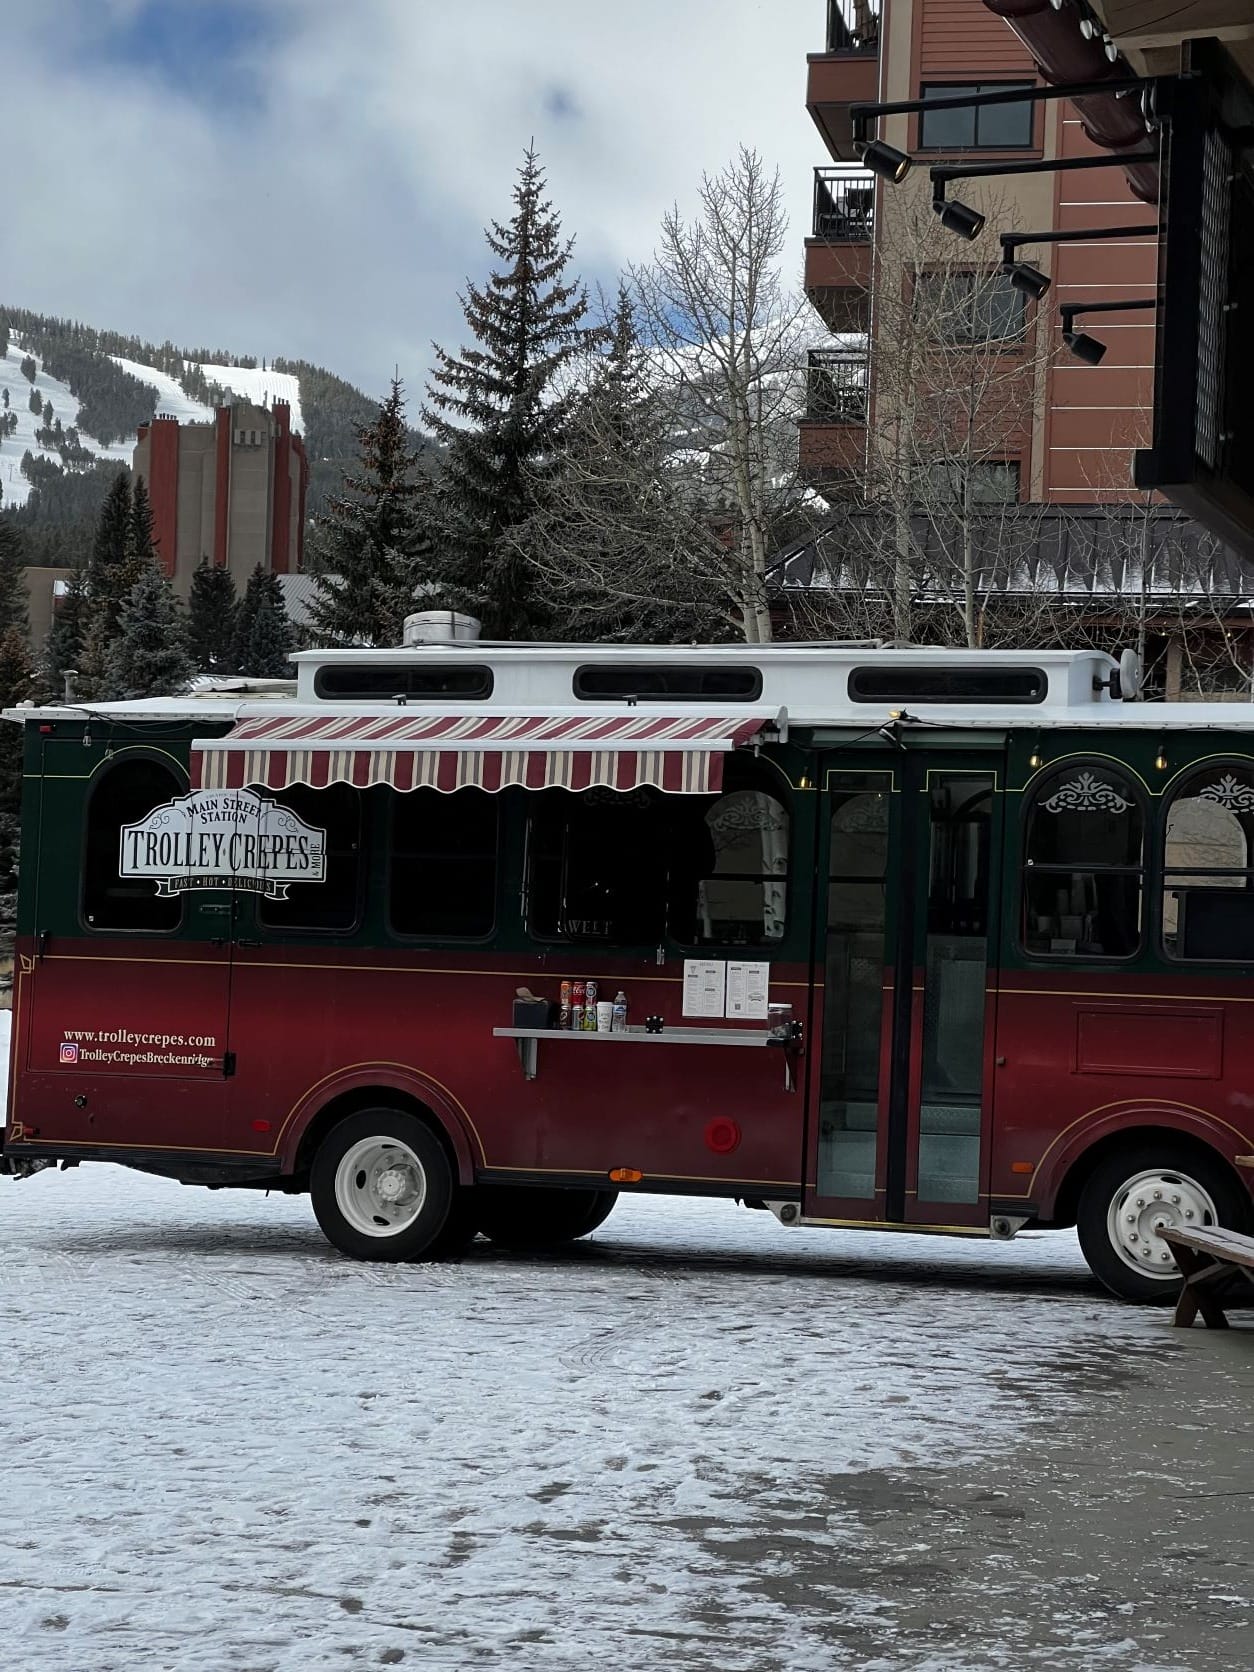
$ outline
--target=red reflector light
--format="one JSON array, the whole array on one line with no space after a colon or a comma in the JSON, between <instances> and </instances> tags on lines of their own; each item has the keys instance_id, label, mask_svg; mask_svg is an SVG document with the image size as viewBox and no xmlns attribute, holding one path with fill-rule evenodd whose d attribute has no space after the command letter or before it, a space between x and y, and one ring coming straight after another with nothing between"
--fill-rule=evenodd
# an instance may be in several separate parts
<instances>
[{"instance_id":1,"label":"red reflector light","mask_svg":"<svg viewBox=\"0 0 1254 1672\"><path fill-rule=\"evenodd\" d=\"M42 724L39 728L40 735L47 735L52 733L54 729L53 725L49 724Z\"/></svg>"},{"instance_id":2,"label":"red reflector light","mask_svg":"<svg viewBox=\"0 0 1254 1672\"><path fill-rule=\"evenodd\" d=\"M608 1175L611 1181L617 1183L628 1183L641 1182L644 1173L637 1169L625 1167L619 1167L610 1170Z\"/></svg>"},{"instance_id":3,"label":"red reflector light","mask_svg":"<svg viewBox=\"0 0 1254 1672\"><path fill-rule=\"evenodd\" d=\"M270 1131L272 1125L268 1120L258 1119L251 1122L252 1131L259 1133L266 1133Z\"/></svg>"}]
</instances>

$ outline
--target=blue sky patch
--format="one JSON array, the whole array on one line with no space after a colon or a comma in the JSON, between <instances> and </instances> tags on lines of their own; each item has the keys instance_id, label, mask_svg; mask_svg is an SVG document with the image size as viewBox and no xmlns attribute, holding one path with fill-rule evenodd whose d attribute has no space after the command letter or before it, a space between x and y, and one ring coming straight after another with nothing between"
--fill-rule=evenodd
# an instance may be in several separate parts
<instances>
[{"instance_id":1,"label":"blue sky patch","mask_svg":"<svg viewBox=\"0 0 1254 1672\"><path fill-rule=\"evenodd\" d=\"M88 51L92 60L123 66L163 82L180 95L220 107L252 106L261 100L262 82L259 74L267 46L275 35L273 14L257 0L146 0L130 18L116 19L91 37Z\"/></svg>"}]
</instances>

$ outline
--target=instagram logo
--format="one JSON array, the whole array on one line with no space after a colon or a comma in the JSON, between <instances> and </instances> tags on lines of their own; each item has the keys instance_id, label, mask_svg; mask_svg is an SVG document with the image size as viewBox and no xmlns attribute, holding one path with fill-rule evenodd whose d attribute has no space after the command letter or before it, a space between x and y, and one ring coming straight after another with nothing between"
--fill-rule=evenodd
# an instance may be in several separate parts
<instances>
[{"instance_id":1,"label":"instagram logo","mask_svg":"<svg viewBox=\"0 0 1254 1672\"><path fill-rule=\"evenodd\" d=\"M59 1062L63 1065L72 1065L77 1064L79 1057L79 1047L77 1043L63 1042L59 1049Z\"/></svg>"}]
</instances>

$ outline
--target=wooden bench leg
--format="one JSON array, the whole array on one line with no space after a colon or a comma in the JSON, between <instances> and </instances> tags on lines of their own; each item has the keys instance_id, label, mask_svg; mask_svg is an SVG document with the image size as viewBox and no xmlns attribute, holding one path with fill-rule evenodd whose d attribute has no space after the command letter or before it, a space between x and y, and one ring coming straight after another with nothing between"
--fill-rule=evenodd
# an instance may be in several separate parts
<instances>
[{"instance_id":1,"label":"wooden bench leg","mask_svg":"<svg viewBox=\"0 0 1254 1672\"><path fill-rule=\"evenodd\" d=\"M1195 1320L1199 1309L1199 1300L1198 1291L1186 1280L1179 1297L1173 1317L1173 1327L1191 1327Z\"/></svg>"},{"instance_id":2,"label":"wooden bench leg","mask_svg":"<svg viewBox=\"0 0 1254 1672\"><path fill-rule=\"evenodd\" d=\"M1212 1280L1230 1276L1235 1268L1221 1261L1209 1260L1192 1249L1177 1247L1174 1251L1184 1282L1173 1318L1173 1327L1191 1327L1199 1312L1208 1328L1223 1329L1230 1327L1224 1309L1217 1295L1209 1286Z\"/></svg>"}]
</instances>

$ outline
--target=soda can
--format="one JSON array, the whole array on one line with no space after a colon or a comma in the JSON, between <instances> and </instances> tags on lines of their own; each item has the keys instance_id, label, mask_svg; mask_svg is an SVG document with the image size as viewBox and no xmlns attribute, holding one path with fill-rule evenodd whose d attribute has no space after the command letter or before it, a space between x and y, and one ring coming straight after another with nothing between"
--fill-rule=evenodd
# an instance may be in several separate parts
<instances>
[{"instance_id":1,"label":"soda can","mask_svg":"<svg viewBox=\"0 0 1254 1672\"><path fill-rule=\"evenodd\" d=\"M583 981L576 980L571 983L570 1000L571 1004L582 1006L586 1004L586 987Z\"/></svg>"},{"instance_id":2,"label":"soda can","mask_svg":"<svg viewBox=\"0 0 1254 1672\"><path fill-rule=\"evenodd\" d=\"M569 1025L572 1031L584 1031L584 1007L582 1003L575 1002L571 1005Z\"/></svg>"},{"instance_id":3,"label":"soda can","mask_svg":"<svg viewBox=\"0 0 1254 1672\"><path fill-rule=\"evenodd\" d=\"M564 979L559 986L559 1028L569 1030L571 1025L571 982Z\"/></svg>"},{"instance_id":4,"label":"soda can","mask_svg":"<svg viewBox=\"0 0 1254 1672\"><path fill-rule=\"evenodd\" d=\"M588 980L585 984L585 1002L583 1026L586 1031L596 1031L596 1027L598 984L595 980Z\"/></svg>"}]
</instances>

